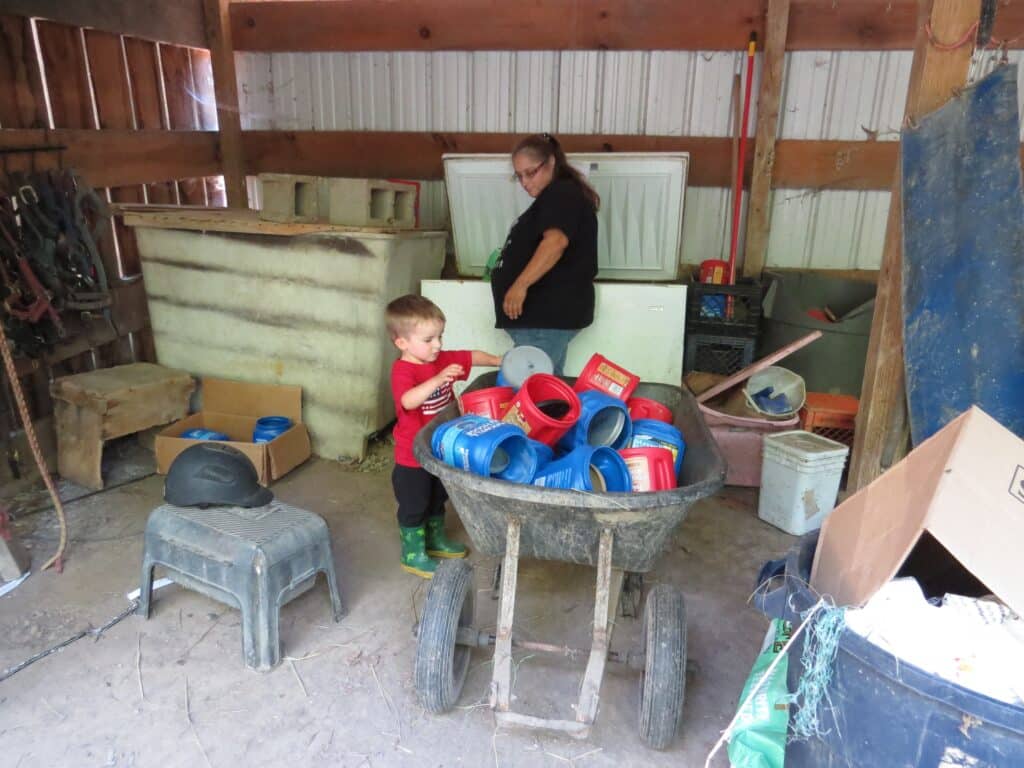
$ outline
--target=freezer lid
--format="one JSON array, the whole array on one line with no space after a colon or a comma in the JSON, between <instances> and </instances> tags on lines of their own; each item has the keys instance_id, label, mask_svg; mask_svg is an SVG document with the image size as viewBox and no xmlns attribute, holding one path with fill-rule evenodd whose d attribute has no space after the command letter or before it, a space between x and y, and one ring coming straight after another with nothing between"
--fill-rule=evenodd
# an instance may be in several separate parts
<instances>
[{"instance_id":1,"label":"freezer lid","mask_svg":"<svg viewBox=\"0 0 1024 768\"><path fill-rule=\"evenodd\" d=\"M598 213L598 253L600 278L626 280L675 280L680 260L682 218L689 159L688 153L569 153L569 161L585 175L601 197L601 207ZM508 154L444 154L443 159L458 272L463 276L481 275L491 252L500 247L515 220L533 201L512 177L513 169Z\"/></svg>"}]
</instances>

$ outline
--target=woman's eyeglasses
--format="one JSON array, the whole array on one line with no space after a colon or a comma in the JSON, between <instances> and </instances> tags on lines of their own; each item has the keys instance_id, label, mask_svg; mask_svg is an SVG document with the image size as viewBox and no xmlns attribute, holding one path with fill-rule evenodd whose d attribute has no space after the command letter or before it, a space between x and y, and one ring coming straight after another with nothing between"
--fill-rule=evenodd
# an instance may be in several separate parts
<instances>
[{"instance_id":1,"label":"woman's eyeglasses","mask_svg":"<svg viewBox=\"0 0 1024 768\"><path fill-rule=\"evenodd\" d=\"M516 172L512 174L511 179L512 183L522 183L531 180L541 169L547 161L542 161L533 167L527 169L522 172Z\"/></svg>"}]
</instances>

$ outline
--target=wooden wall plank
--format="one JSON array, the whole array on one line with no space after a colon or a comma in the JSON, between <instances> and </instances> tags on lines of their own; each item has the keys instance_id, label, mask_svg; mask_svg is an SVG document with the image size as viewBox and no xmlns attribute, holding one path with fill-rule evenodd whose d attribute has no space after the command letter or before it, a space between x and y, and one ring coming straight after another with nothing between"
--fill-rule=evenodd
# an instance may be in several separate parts
<instances>
[{"instance_id":1,"label":"wooden wall plank","mask_svg":"<svg viewBox=\"0 0 1024 768\"><path fill-rule=\"evenodd\" d=\"M43 65L43 70L51 106L54 128L96 128L92 102L91 89L80 29L68 26L40 20L36 25Z\"/></svg>"},{"instance_id":2,"label":"wooden wall plank","mask_svg":"<svg viewBox=\"0 0 1024 768\"><path fill-rule=\"evenodd\" d=\"M391 177L425 179L443 179L442 154L446 152L507 153L519 137L515 134L311 131L243 131L242 138L248 163L246 173L283 172L379 178ZM897 142L785 140L777 142L772 178L774 188L821 189L889 189L898 151ZM729 187L731 183L731 140L726 137L666 137L627 135L564 135L558 137L568 152L639 151L684 151L692 153L688 183L694 186ZM747 176L749 180L752 160L747 157Z\"/></svg>"},{"instance_id":3,"label":"wooden wall plank","mask_svg":"<svg viewBox=\"0 0 1024 768\"><path fill-rule=\"evenodd\" d=\"M49 125L41 77L29 20L18 16L0 15L0 128L43 128Z\"/></svg>"},{"instance_id":4,"label":"wooden wall plank","mask_svg":"<svg viewBox=\"0 0 1024 768\"><path fill-rule=\"evenodd\" d=\"M762 36L766 0L733 0L715 3L701 0L547 0L541 2L500 4L490 0L405 0L399 3L376 0L254 0L230 3L230 20L235 50L272 51L513 50L744 50L751 30ZM914 47L917 0L793 0L787 48L793 50L908 50ZM994 37L1013 40L1012 47L1024 47L1024 3L1000 2Z\"/></svg>"},{"instance_id":5,"label":"wooden wall plank","mask_svg":"<svg viewBox=\"0 0 1024 768\"><path fill-rule=\"evenodd\" d=\"M772 179L783 79L787 34L791 0L769 0L757 113L757 123L743 263L743 275L759 277L765 263L770 225Z\"/></svg>"},{"instance_id":6,"label":"wooden wall plank","mask_svg":"<svg viewBox=\"0 0 1024 768\"><path fill-rule=\"evenodd\" d=\"M77 169L92 187L114 187L138 184L156 179L167 180L215 175L220 169L216 135L209 132L195 131L50 130L30 129L0 130L0 149L41 145L66 146L63 156L63 165ZM35 162L39 169L57 167L58 153L38 153ZM19 169L18 163L26 162L21 155L11 155L8 160L11 170Z\"/></svg>"},{"instance_id":7,"label":"wooden wall plank","mask_svg":"<svg viewBox=\"0 0 1024 768\"><path fill-rule=\"evenodd\" d=\"M245 180L245 157L242 143L233 36L229 14L229 0L204 0L208 46L210 51L215 90L219 133L220 151L223 163L227 204L234 208L245 208L249 206Z\"/></svg>"},{"instance_id":8,"label":"wooden wall plank","mask_svg":"<svg viewBox=\"0 0 1024 768\"><path fill-rule=\"evenodd\" d=\"M855 433L848 487L854 490L866 486L902 456L904 441L900 436L907 427L903 346L901 186L897 175L893 185L877 293ZM924 28L929 19L935 40L959 40L980 17L981 0L923 0L905 111L906 118L914 119L934 110L949 100L954 90L965 84L973 48L970 44L951 50L942 50L932 45Z\"/></svg>"},{"instance_id":9,"label":"wooden wall plank","mask_svg":"<svg viewBox=\"0 0 1024 768\"><path fill-rule=\"evenodd\" d=\"M164 129L168 127L161 92L161 80L162 76L159 52L159 48L156 43L132 38L124 38L129 77L132 88L136 125L137 129ZM147 197L150 202L165 204L176 204L178 200L176 186L172 181L154 183L145 185Z\"/></svg>"},{"instance_id":10,"label":"wooden wall plank","mask_svg":"<svg viewBox=\"0 0 1024 768\"><path fill-rule=\"evenodd\" d=\"M173 130L194 130L200 128L195 94L196 90L191 64L190 49L181 46L161 45L159 49L164 85L164 91L168 111L169 127ZM177 193L181 204L202 205L207 204L205 183L204 179L185 179L177 181Z\"/></svg>"},{"instance_id":11,"label":"wooden wall plank","mask_svg":"<svg viewBox=\"0 0 1024 768\"><path fill-rule=\"evenodd\" d=\"M86 47L93 83L100 128L131 129L133 125L132 103L128 80L126 64L119 35L95 30L85 30Z\"/></svg>"},{"instance_id":12,"label":"wooden wall plank","mask_svg":"<svg viewBox=\"0 0 1024 768\"><path fill-rule=\"evenodd\" d=\"M198 127L203 130L218 130L217 106L211 55L207 49L190 48L189 52L193 75L193 81L195 89L196 105L199 122Z\"/></svg>"},{"instance_id":13,"label":"wooden wall plank","mask_svg":"<svg viewBox=\"0 0 1024 768\"><path fill-rule=\"evenodd\" d=\"M141 273L141 262L134 230L124 225L122 216L114 216L114 226L120 249L120 258L123 275L128 277ZM141 186L123 186L110 188L112 201L116 203L140 203L144 202L143 190Z\"/></svg>"},{"instance_id":14,"label":"wooden wall plank","mask_svg":"<svg viewBox=\"0 0 1024 768\"><path fill-rule=\"evenodd\" d=\"M38 17L77 27L89 27L104 31L154 40L193 46L205 46L205 37L201 0L3 0L4 11L13 15Z\"/></svg>"}]
</instances>

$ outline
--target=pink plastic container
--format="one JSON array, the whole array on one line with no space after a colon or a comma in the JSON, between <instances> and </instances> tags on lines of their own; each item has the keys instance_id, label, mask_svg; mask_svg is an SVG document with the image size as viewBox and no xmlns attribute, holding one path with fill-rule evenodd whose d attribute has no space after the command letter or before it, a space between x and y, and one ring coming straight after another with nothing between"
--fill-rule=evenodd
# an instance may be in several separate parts
<instances>
[{"instance_id":1,"label":"pink plastic container","mask_svg":"<svg viewBox=\"0 0 1024 768\"><path fill-rule=\"evenodd\" d=\"M750 487L760 487L764 435L798 428L799 414L787 420L773 421L727 415L700 403L699 410L723 454L728 466L726 480L727 485Z\"/></svg>"}]
</instances>

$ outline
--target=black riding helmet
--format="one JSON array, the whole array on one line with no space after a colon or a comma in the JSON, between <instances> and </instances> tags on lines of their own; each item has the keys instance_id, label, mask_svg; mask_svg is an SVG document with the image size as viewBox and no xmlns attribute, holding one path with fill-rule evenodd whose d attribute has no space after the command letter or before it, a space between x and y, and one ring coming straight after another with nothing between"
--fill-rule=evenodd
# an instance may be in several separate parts
<instances>
[{"instance_id":1,"label":"black riding helmet","mask_svg":"<svg viewBox=\"0 0 1024 768\"><path fill-rule=\"evenodd\" d=\"M256 469L242 452L230 446L214 443L199 443L186 449L174 459L168 472L165 483L164 498L170 504L183 507L196 506L226 506L255 507L267 505L274 497L272 492L259 484Z\"/></svg>"}]
</instances>

